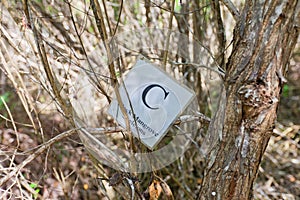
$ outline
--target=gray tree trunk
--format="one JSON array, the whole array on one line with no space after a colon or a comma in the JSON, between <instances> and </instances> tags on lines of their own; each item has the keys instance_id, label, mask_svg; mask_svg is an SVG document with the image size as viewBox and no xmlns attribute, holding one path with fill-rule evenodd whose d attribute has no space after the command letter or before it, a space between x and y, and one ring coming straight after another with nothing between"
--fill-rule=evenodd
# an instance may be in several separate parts
<instances>
[{"instance_id":1,"label":"gray tree trunk","mask_svg":"<svg viewBox=\"0 0 300 200\"><path fill-rule=\"evenodd\" d=\"M258 171L258 168L272 132L276 118L276 113L282 86L285 80L284 76L288 67L288 62L292 51L296 43L299 32L299 0L247 0L243 9L240 15L240 19L235 27L233 51L226 65L226 77L219 108L217 113L209 127L207 145L207 154L208 160L202 185L198 199L252 199L252 187Z\"/></svg>"}]
</instances>

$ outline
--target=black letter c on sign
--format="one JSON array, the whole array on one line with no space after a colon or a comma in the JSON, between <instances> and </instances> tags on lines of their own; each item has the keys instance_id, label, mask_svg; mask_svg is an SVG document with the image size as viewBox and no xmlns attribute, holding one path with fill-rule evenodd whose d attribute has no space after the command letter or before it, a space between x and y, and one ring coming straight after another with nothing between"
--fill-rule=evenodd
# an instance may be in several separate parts
<instances>
[{"instance_id":1,"label":"black letter c on sign","mask_svg":"<svg viewBox=\"0 0 300 200\"><path fill-rule=\"evenodd\" d=\"M168 92L160 85L156 84L152 84L150 85L144 89L144 90L142 94L142 100L143 102L146 106L147 107L150 109L151 109L155 110L159 108L157 107L154 108L149 105L146 101L146 96L147 94L152 88L157 87L161 88L163 90L165 97L164 95L164 99L166 99L169 93L170 92Z\"/></svg>"}]
</instances>

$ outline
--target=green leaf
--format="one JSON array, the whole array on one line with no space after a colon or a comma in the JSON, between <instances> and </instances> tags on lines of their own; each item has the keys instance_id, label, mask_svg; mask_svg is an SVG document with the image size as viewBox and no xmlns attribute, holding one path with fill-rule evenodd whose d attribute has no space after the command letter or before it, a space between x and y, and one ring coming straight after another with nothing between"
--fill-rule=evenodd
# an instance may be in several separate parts
<instances>
[{"instance_id":1,"label":"green leaf","mask_svg":"<svg viewBox=\"0 0 300 200\"><path fill-rule=\"evenodd\" d=\"M120 72L118 71L116 71L116 77L120 77Z\"/></svg>"},{"instance_id":2,"label":"green leaf","mask_svg":"<svg viewBox=\"0 0 300 200\"><path fill-rule=\"evenodd\" d=\"M2 95L0 95L0 111L2 109L4 105L3 101L8 102L9 100L10 92L6 92Z\"/></svg>"},{"instance_id":3,"label":"green leaf","mask_svg":"<svg viewBox=\"0 0 300 200\"><path fill-rule=\"evenodd\" d=\"M30 183L30 185L29 186L34 189L37 188L37 184L35 183Z\"/></svg>"},{"instance_id":4,"label":"green leaf","mask_svg":"<svg viewBox=\"0 0 300 200\"><path fill-rule=\"evenodd\" d=\"M33 189L35 189L35 193L33 195L35 200L36 199L38 198L39 191L40 193L40 188L37 187L39 186L35 183L30 183L29 186Z\"/></svg>"},{"instance_id":5,"label":"green leaf","mask_svg":"<svg viewBox=\"0 0 300 200\"><path fill-rule=\"evenodd\" d=\"M174 10L175 12L179 12L181 9L181 5L179 1L181 0L175 0L175 6Z\"/></svg>"},{"instance_id":6,"label":"green leaf","mask_svg":"<svg viewBox=\"0 0 300 200\"><path fill-rule=\"evenodd\" d=\"M37 199L38 197L38 195L40 191L39 187L38 189L35 190L34 199Z\"/></svg>"},{"instance_id":7,"label":"green leaf","mask_svg":"<svg viewBox=\"0 0 300 200\"><path fill-rule=\"evenodd\" d=\"M288 85L284 85L282 91L283 98L284 97L288 97L289 95L289 86Z\"/></svg>"}]
</instances>

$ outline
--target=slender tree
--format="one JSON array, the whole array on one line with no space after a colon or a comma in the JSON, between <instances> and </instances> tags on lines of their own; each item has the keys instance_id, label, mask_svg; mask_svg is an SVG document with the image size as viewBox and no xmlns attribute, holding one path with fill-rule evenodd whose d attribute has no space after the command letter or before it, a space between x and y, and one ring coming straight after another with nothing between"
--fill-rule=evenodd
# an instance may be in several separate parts
<instances>
[{"instance_id":1,"label":"slender tree","mask_svg":"<svg viewBox=\"0 0 300 200\"><path fill-rule=\"evenodd\" d=\"M245 1L244 7L239 16L234 16L239 18L234 30L233 50L226 65L226 74L223 91L218 110L210 125L208 132L207 148L205 148L208 158L201 189L197 199L252 199L252 189L262 157L266 148L273 129L281 90L285 81L284 77L288 68L288 62L292 51L296 43L299 32L299 9L300 3L296 0L266 0L264 1L252 0Z\"/></svg>"}]
</instances>

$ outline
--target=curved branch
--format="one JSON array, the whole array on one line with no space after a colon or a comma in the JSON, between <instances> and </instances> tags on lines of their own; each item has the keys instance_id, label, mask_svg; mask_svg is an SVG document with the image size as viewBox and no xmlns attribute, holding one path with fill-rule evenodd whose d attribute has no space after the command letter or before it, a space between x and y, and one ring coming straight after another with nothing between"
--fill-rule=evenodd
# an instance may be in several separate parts
<instances>
[{"instance_id":1,"label":"curved branch","mask_svg":"<svg viewBox=\"0 0 300 200\"><path fill-rule=\"evenodd\" d=\"M240 14L238 10L232 2L231 0L221 0L224 5L225 5L232 15L236 22L237 21L238 21L240 17Z\"/></svg>"}]
</instances>

